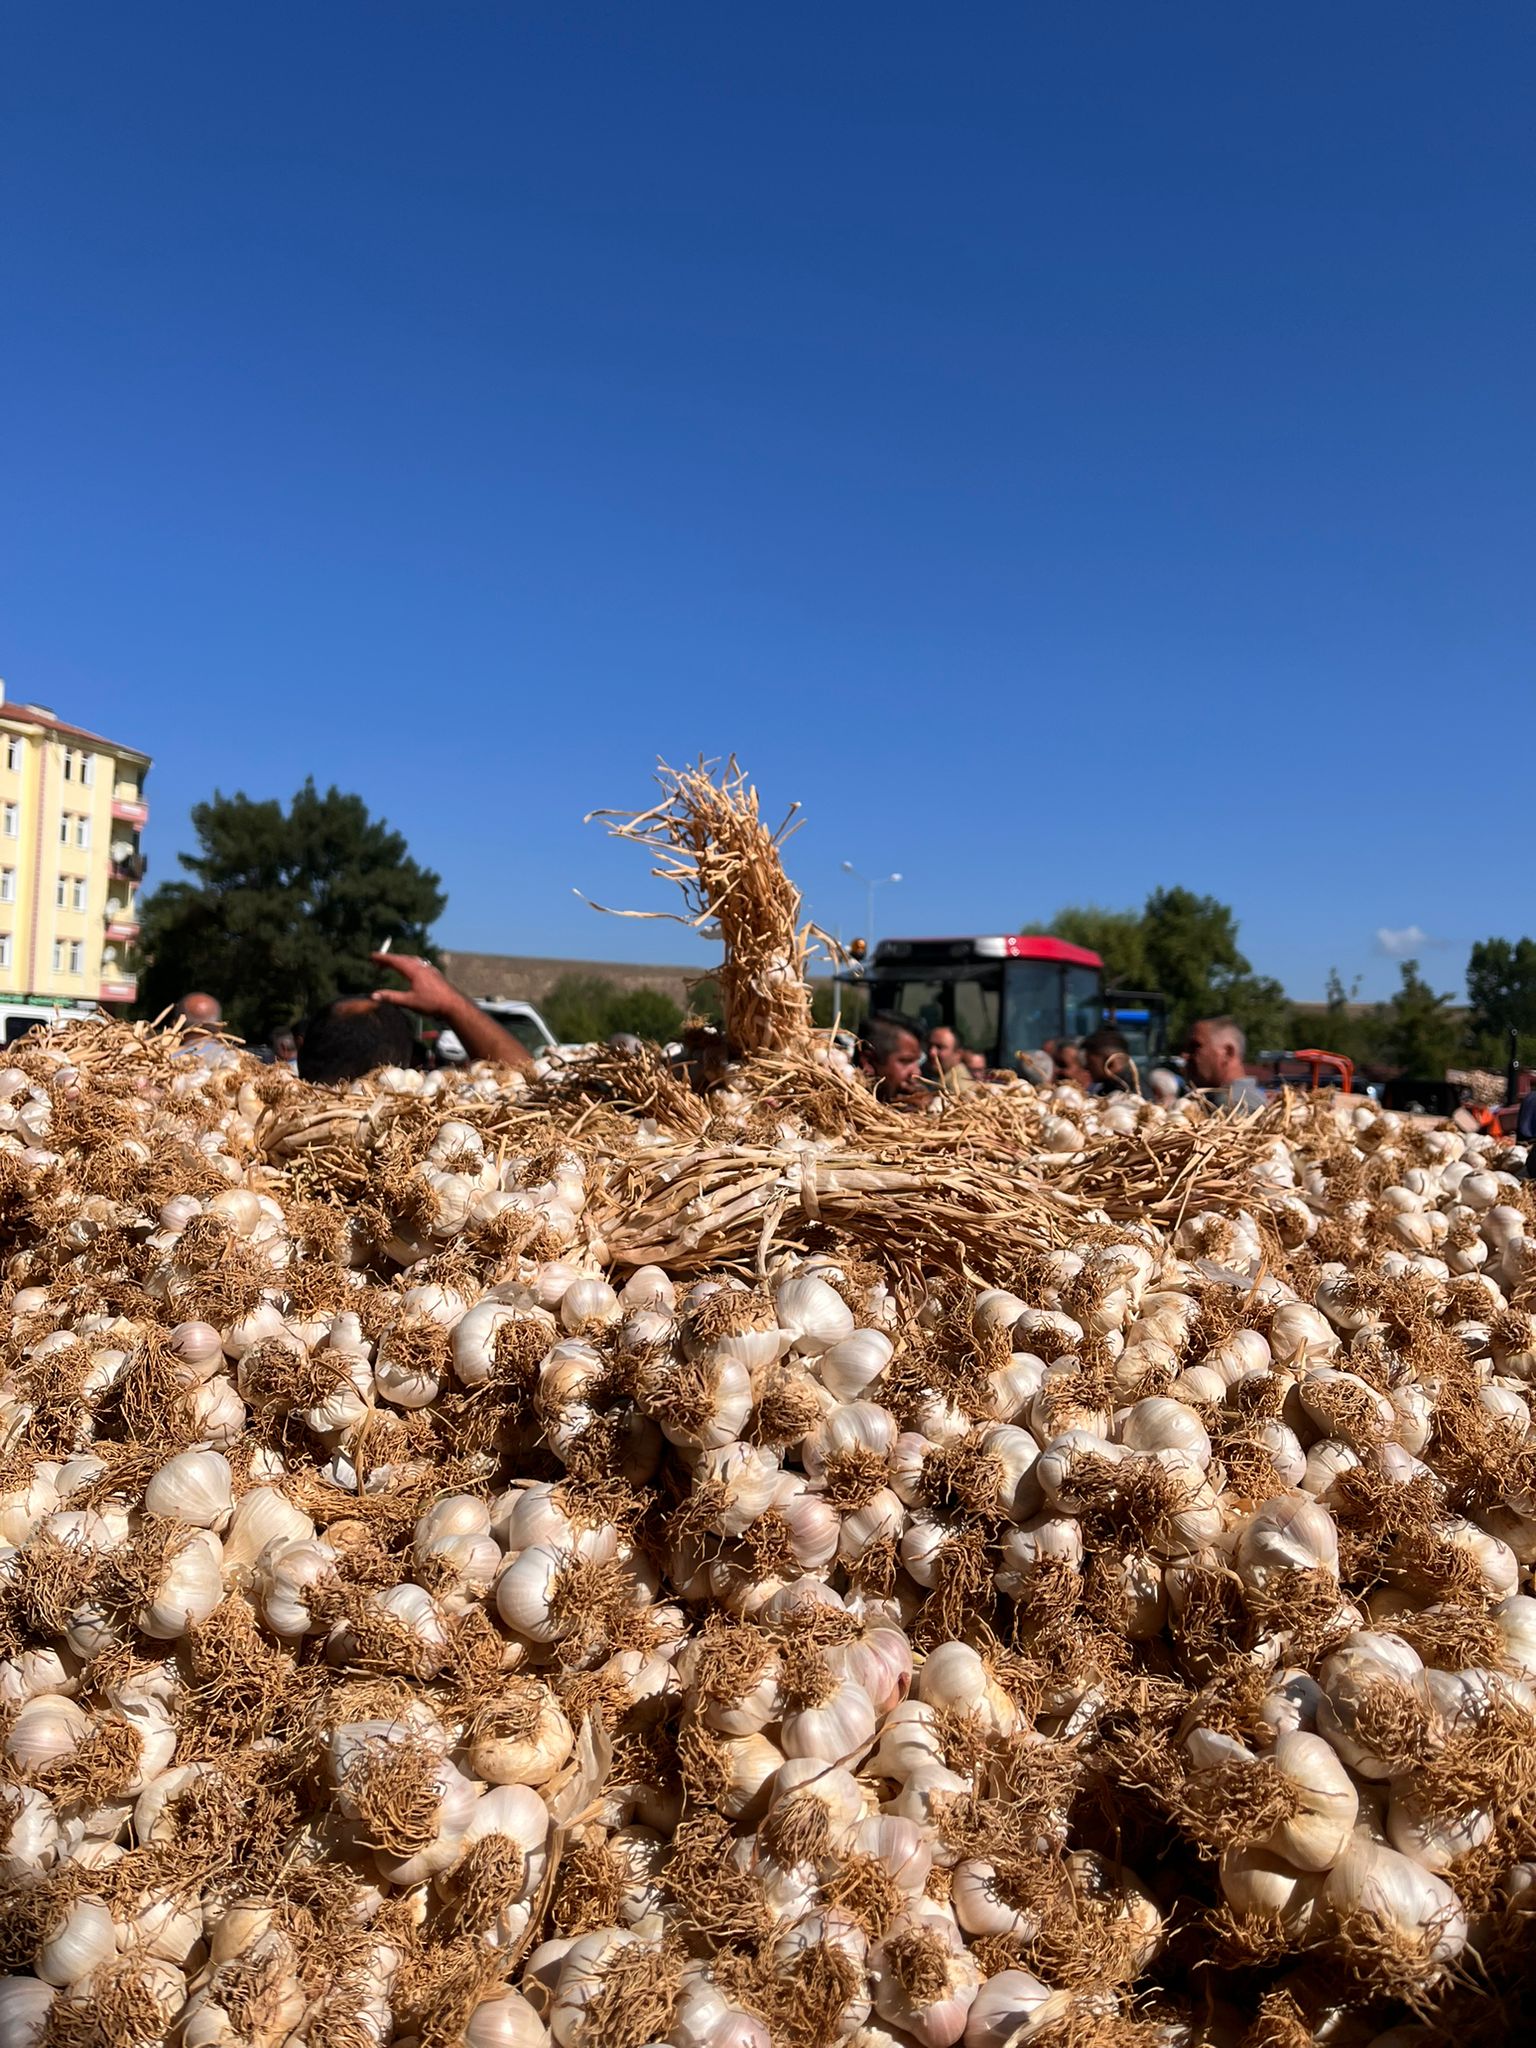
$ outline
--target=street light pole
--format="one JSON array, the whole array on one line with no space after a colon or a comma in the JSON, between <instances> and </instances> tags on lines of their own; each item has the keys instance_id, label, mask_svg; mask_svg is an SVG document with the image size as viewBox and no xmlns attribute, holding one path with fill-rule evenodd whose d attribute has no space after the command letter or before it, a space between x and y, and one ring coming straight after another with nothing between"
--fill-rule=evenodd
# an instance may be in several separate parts
<instances>
[{"instance_id":1,"label":"street light pole","mask_svg":"<svg viewBox=\"0 0 1536 2048\"><path fill-rule=\"evenodd\" d=\"M875 892L879 887L901 882L904 877L897 871L887 876L876 878L867 877L857 870L851 862L845 860L840 864L845 872L865 886L867 911L865 941L869 958L873 957L875 934Z\"/></svg>"}]
</instances>

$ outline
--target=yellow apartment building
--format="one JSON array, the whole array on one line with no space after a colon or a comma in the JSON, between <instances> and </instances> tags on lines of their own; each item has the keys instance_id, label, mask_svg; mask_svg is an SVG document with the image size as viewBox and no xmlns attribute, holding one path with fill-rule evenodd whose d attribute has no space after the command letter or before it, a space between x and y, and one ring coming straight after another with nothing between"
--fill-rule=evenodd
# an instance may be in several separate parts
<instances>
[{"instance_id":1,"label":"yellow apartment building","mask_svg":"<svg viewBox=\"0 0 1536 2048\"><path fill-rule=\"evenodd\" d=\"M139 839L148 814L143 790L151 759L139 750L71 725L42 705L7 701L0 682L0 996L35 997L111 1005L131 1002L137 993L133 948L138 934L137 893L145 872Z\"/></svg>"}]
</instances>

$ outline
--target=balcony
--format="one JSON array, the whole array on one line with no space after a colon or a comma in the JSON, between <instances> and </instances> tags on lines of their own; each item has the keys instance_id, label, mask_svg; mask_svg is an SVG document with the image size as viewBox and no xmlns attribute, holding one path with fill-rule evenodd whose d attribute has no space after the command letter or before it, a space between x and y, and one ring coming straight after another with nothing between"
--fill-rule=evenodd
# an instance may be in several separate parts
<instances>
[{"instance_id":1,"label":"balcony","mask_svg":"<svg viewBox=\"0 0 1536 2048\"><path fill-rule=\"evenodd\" d=\"M111 817L116 820L141 829L147 822L148 804L139 798L132 798L114 794L111 803Z\"/></svg>"},{"instance_id":2,"label":"balcony","mask_svg":"<svg viewBox=\"0 0 1536 2048\"><path fill-rule=\"evenodd\" d=\"M137 982L135 978L119 975L111 979L103 979L100 985L98 1000L104 1004L133 1002L137 995Z\"/></svg>"},{"instance_id":3,"label":"balcony","mask_svg":"<svg viewBox=\"0 0 1536 2048\"><path fill-rule=\"evenodd\" d=\"M124 847L113 847L109 853L108 873L110 880L135 884L141 883L147 871L147 860L138 850Z\"/></svg>"},{"instance_id":4,"label":"balcony","mask_svg":"<svg viewBox=\"0 0 1536 2048\"><path fill-rule=\"evenodd\" d=\"M131 943L137 939L140 929L139 921L131 911L117 911L109 907L106 914L105 938L108 942Z\"/></svg>"}]
</instances>

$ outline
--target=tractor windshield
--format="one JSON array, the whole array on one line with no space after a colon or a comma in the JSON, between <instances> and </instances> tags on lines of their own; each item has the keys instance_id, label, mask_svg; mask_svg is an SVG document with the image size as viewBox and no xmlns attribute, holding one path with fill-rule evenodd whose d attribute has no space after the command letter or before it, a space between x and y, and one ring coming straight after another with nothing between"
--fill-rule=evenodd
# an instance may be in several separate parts
<instances>
[{"instance_id":1,"label":"tractor windshield","mask_svg":"<svg viewBox=\"0 0 1536 2048\"><path fill-rule=\"evenodd\" d=\"M999 1060L1003 978L1001 967L987 968L970 963L952 972L929 968L909 978L894 974L883 974L872 984L872 1008L911 1020L925 1035L941 1023L953 1029L962 1046L984 1053L990 1065Z\"/></svg>"}]
</instances>

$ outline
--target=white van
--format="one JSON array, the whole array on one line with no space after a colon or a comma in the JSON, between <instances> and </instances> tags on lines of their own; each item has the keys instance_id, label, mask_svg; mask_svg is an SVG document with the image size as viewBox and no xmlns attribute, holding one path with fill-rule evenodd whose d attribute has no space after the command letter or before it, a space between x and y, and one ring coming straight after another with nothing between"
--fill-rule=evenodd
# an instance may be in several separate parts
<instances>
[{"instance_id":1,"label":"white van","mask_svg":"<svg viewBox=\"0 0 1536 2048\"><path fill-rule=\"evenodd\" d=\"M516 1038L534 1059L538 1059L558 1049L556 1040L538 1011L531 1004L509 999L476 999L477 1007L492 1017ZM464 1049L455 1032L445 1029L439 1033L436 1045L438 1056L451 1064L458 1064L465 1059Z\"/></svg>"},{"instance_id":2,"label":"white van","mask_svg":"<svg viewBox=\"0 0 1536 2048\"><path fill-rule=\"evenodd\" d=\"M30 1030L97 1014L92 1006L68 1001L53 1003L44 1000L0 999L0 1043L10 1045Z\"/></svg>"}]
</instances>

